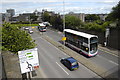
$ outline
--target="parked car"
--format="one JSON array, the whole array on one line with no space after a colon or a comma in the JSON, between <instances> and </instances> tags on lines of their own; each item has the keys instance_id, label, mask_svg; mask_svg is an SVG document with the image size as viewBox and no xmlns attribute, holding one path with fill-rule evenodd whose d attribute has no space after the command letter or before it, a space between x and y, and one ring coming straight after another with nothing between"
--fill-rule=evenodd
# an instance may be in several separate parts
<instances>
[{"instance_id":1,"label":"parked car","mask_svg":"<svg viewBox=\"0 0 120 80\"><path fill-rule=\"evenodd\" d=\"M25 27L24 30L29 30L29 27Z\"/></svg>"},{"instance_id":2,"label":"parked car","mask_svg":"<svg viewBox=\"0 0 120 80\"><path fill-rule=\"evenodd\" d=\"M59 61L71 71L75 70L79 68L78 61L72 57L67 57L69 58L63 58Z\"/></svg>"},{"instance_id":3,"label":"parked car","mask_svg":"<svg viewBox=\"0 0 120 80\"><path fill-rule=\"evenodd\" d=\"M34 32L32 31L34 30L30 29L27 31L31 34Z\"/></svg>"}]
</instances>

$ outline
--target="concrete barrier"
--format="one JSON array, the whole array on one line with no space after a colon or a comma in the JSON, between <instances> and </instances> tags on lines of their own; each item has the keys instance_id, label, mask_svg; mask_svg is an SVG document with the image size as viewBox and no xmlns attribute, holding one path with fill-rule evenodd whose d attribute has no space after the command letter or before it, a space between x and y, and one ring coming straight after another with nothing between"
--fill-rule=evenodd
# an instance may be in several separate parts
<instances>
[{"instance_id":1,"label":"concrete barrier","mask_svg":"<svg viewBox=\"0 0 120 80\"><path fill-rule=\"evenodd\" d=\"M18 54L14 54L10 52L6 51L2 51L2 54L4 66L4 73L5 77L2 77L8 79L22 78L21 71L20 73L19 61L17 55Z\"/></svg>"}]
</instances>

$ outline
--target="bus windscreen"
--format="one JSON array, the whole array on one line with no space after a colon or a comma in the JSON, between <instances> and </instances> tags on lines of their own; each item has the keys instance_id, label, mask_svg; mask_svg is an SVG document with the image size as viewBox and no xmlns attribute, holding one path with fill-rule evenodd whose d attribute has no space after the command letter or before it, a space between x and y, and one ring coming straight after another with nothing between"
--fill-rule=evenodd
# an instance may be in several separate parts
<instances>
[{"instance_id":1,"label":"bus windscreen","mask_svg":"<svg viewBox=\"0 0 120 80\"><path fill-rule=\"evenodd\" d=\"M97 37L94 37L90 38L90 43L98 43L98 38Z\"/></svg>"}]
</instances>

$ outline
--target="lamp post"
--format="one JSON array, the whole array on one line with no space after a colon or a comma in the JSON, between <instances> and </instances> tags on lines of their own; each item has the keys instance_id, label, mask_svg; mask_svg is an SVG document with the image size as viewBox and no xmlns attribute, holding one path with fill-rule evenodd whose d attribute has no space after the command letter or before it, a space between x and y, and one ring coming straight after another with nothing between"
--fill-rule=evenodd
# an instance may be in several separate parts
<instances>
[{"instance_id":1,"label":"lamp post","mask_svg":"<svg viewBox=\"0 0 120 80\"><path fill-rule=\"evenodd\" d=\"M65 4L64 0L63 1L63 37L65 37L65 30L64 32L65 26ZM65 40L63 41L64 43L64 49L65 47Z\"/></svg>"}]
</instances>

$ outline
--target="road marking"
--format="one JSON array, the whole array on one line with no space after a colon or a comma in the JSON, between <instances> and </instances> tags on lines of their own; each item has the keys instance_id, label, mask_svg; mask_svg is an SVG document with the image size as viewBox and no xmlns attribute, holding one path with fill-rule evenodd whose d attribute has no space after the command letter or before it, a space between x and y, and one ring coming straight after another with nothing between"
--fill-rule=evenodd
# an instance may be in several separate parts
<instances>
[{"instance_id":1,"label":"road marking","mask_svg":"<svg viewBox=\"0 0 120 80\"><path fill-rule=\"evenodd\" d=\"M34 39L38 39L42 37L34 37L36 38L31 38Z\"/></svg>"},{"instance_id":2,"label":"road marking","mask_svg":"<svg viewBox=\"0 0 120 80\"><path fill-rule=\"evenodd\" d=\"M67 71L66 71L56 62L57 65L62 68L63 71L68 75L69 75Z\"/></svg>"},{"instance_id":3,"label":"road marking","mask_svg":"<svg viewBox=\"0 0 120 80\"><path fill-rule=\"evenodd\" d=\"M46 40L47 39L42 38L40 39L44 40L49 44L58 50L62 52L61 53L69 57L70 57L70 56L62 51L51 43ZM48 37L48 36L47 35L47 37Z\"/></svg>"},{"instance_id":4,"label":"road marking","mask_svg":"<svg viewBox=\"0 0 120 80\"><path fill-rule=\"evenodd\" d=\"M109 62L114 64L117 65L119 65L117 63L107 59L99 55L96 55L99 57L109 61Z\"/></svg>"},{"instance_id":5,"label":"road marking","mask_svg":"<svg viewBox=\"0 0 120 80\"><path fill-rule=\"evenodd\" d=\"M120 65L110 60L108 61L116 65Z\"/></svg>"},{"instance_id":6,"label":"road marking","mask_svg":"<svg viewBox=\"0 0 120 80\"><path fill-rule=\"evenodd\" d=\"M118 56L113 53L103 50L99 48L99 50L100 50L107 53L112 55L116 57L120 57Z\"/></svg>"}]
</instances>

